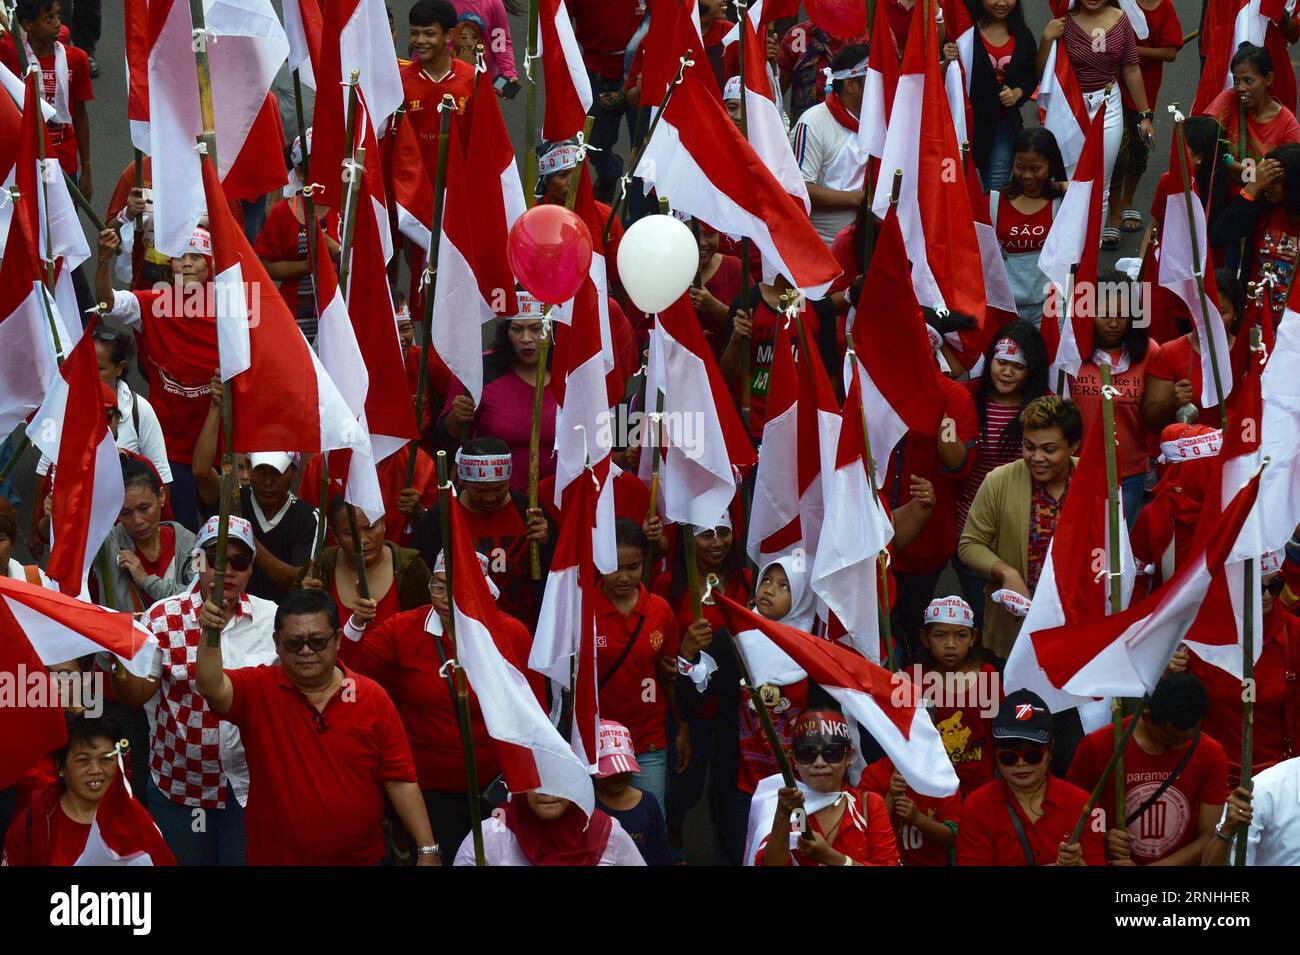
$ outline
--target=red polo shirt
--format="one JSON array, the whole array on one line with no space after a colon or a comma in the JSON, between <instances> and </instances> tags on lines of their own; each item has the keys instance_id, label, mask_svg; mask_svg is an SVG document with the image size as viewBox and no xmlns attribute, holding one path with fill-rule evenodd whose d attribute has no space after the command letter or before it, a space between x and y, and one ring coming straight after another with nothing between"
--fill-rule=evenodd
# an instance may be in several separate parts
<instances>
[{"instance_id":1,"label":"red polo shirt","mask_svg":"<svg viewBox=\"0 0 1300 955\"><path fill-rule=\"evenodd\" d=\"M437 78L430 75L417 60L400 70L404 96L405 120L410 123L418 138L427 173L431 181L436 174L441 115L437 107L442 103L444 94L451 94L459 110L464 111L474 94L475 74L473 66L454 58L446 74Z\"/></svg>"},{"instance_id":2,"label":"red polo shirt","mask_svg":"<svg viewBox=\"0 0 1300 955\"><path fill-rule=\"evenodd\" d=\"M1033 853L1034 865L1047 866L1056 862L1060 844L1068 839L1089 797L1088 793L1066 781L1049 775L1043 803L1043 816L1032 822L1020 807L1005 782L1000 777L982 787L964 801L957 842L957 864L961 866L1025 866L1027 862L1008 809L1016 813L1020 820ZM1085 865L1094 866L1106 865L1103 836L1090 825L1085 825L1080 841Z\"/></svg>"},{"instance_id":3,"label":"red polo shirt","mask_svg":"<svg viewBox=\"0 0 1300 955\"><path fill-rule=\"evenodd\" d=\"M680 643L677 621L667 601L652 594L642 585L636 606L625 617L601 591L595 595L597 670L600 683L599 702L602 717L624 724L630 732L636 752L663 750L667 745L665 724L667 712L664 672L660 665L660 659L676 660Z\"/></svg>"},{"instance_id":4,"label":"red polo shirt","mask_svg":"<svg viewBox=\"0 0 1300 955\"><path fill-rule=\"evenodd\" d=\"M247 811L247 858L249 865L375 865L386 854L382 826L385 803L384 781L416 781L410 747L392 700L379 684L338 664L346 679L319 713L278 665L225 670L235 689L231 706L224 718L239 727L248 762L250 783Z\"/></svg>"}]
</instances>

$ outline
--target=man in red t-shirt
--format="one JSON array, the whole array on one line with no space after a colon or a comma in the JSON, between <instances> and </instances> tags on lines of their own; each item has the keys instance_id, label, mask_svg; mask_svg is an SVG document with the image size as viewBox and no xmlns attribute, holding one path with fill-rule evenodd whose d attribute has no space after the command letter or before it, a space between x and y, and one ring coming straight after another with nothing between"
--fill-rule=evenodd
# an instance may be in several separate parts
<instances>
[{"instance_id":1,"label":"man in red t-shirt","mask_svg":"<svg viewBox=\"0 0 1300 955\"><path fill-rule=\"evenodd\" d=\"M40 66L43 99L55 108L55 116L46 123L51 144L63 170L77 182L82 193L88 199L92 197L90 129L85 103L94 98L89 59L84 51L59 41L61 26L59 0L32 0L19 6L17 15L25 36L23 62L35 60ZM18 76L22 75L19 57L12 38L6 35L0 42L0 61Z\"/></svg>"},{"instance_id":2,"label":"man in red t-shirt","mask_svg":"<svg viewBox=\"0 0 1300 955\"><path fill-rule=\"evenodd\" d=\"M1107 854L1112 865L1146 865L1179 866L1199 864L1203 850L1211 841L1228 795L1228 765L1223 746L1199 729L1210 704L1204 685L1194 674L1184 672L1165 675L1156 687L1123 754L1126 820L1115 817L1114 786L1104 786L1101 807L1105 814ZM1100 777L1114 749L1113 729L1107 725L1085 737L1076 751L1069 771L1070 782L1090 790Z\"/></svg>"},{"instance_id":3,"label":"man in red t-shirt","mask_svg":"<svg viewBox=\"0 0 1300 955\"><path fill-rule=\"evenodd\" d=\"M439 854L419 789L409 744L392 700L377 683L336 663L341 635L335 602L327 591L294 590L277 611L274 637L280 665L223 670L221 641L199 640L196 687L214 711L239 728L249 765L250 785L246 819L248 840L247 858L250 865L377 865L386 853L382 826L387 798L414 842L419 865L439 865ZM221 607L206 601L199 623L220 633L225 620Z\"/></svg>"},{"instance_id":4,"label":"man in red t-shirt","mask_svg":"<svg viewBox=\"0 0 1300 955\"><path fill-rule=\"evenodd\" d=\"M464 110L472 98L475 81L475 67L453 57L451 34L457 23L457 13L450 0L419 0L409 11L411 48L414 60L400 71L404 94L405 121L411 124L419 140L426 170L431 179L436 175L441 116L438 110L445 94L452 94L458 110Z\"/></svg>"}]
</instances>

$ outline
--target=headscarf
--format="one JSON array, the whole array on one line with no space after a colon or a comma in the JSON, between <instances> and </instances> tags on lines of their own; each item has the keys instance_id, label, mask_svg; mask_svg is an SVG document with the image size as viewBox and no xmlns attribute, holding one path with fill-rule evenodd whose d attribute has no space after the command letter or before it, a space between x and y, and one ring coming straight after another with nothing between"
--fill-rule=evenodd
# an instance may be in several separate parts
<instances>
[{"instance_id":1,"label":"headscarf","mask_svg":"<svg viewBox=\"0 0 1300 955\"><path fill-rule=\"evenodd\" d=\"M816 596L809 585L809 574L806 566L798 567L807 562L787 559L770 561L760 569L758 580L761 584L764 575L772 566L780 566L785 573L789 584L791 599L791 610L777 622L808 633L813 624L816 610Z\"/></svg>"},{"instance_id":2,"label":"headscarf","mask_svg":"<svg viewBox=\"0 0 1300 955\"><path fill-rule=\"evenodd\" d=\"M581 808L571 802L562 816L553 821L542 820L533 810L524 794L510 798L505 808L505 821L526 857L533 866L596 866L603 855L612 829L612 818L599 809L593 809L590 819L585 818Z\"/></svg>"}]
</instances>

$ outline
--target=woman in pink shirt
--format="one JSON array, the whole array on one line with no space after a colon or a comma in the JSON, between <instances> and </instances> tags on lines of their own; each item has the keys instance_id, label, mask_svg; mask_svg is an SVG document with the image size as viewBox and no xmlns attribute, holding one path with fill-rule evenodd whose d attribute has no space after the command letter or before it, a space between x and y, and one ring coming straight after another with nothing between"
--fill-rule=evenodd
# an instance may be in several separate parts
<instances>
[{"instance_id":1,"label":"woman in pink shirt","mask_svg":"<svg viewBox=\"0 0 1300 955\"><path fill-rule=\"evenodd\" d=\"M520 16L526 13L526 5L517 0L453 0L458 16L463 17L467 14L473 14L481 19L485 27L482 41L488 66L494 80L503 77L508 80L515 80L517 76L511 32L507 14Z\"/></svg>"}]
</instances>

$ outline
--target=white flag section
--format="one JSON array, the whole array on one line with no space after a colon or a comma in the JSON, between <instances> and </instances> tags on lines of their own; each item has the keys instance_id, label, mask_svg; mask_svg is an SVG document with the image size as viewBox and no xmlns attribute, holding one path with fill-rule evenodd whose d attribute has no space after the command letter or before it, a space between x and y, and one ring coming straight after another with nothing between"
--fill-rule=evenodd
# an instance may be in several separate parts
<instances>
[{"instance_id":1,"label":"white flag section","mask_svg":"<svg viewBox=\"0 0 1300 955\"><path fill-rule=\"evenodd\" d=\"M354 70L360 71L358 80L371 123L377 136L383 135L388 118L402 105L404 97L402 83L394 48L387 10L382 0L322 0L340 5L340 20L345 23L338 39L344 79ZM322 37L322 42L332 42L333 38ZM489 43L496 40L484 37Z\"/></svg>"},{"instance_id":2,"label":"white flag section","mask_svg":"<svg viewBox=\"0 0 1300 955\"><path fill-rule=\"evenodd\" d=\"M289 47L286 64L289 70L298 70L300 81L303 85L315 90L317 85L310 55L311 51L308 36L308 20L315 19L314 29L320 31L320 9L316 0L285 0L282 4L283 14L283 23Z\"/></svg>"},{"instance_id":3,"label":"white flag section","mask_svg":"<svg viewBox=\"0 0 1300 955\"><path fill-rule=\"evenodd\" d=\"M180 257L195 225L206 211L196 138L203 132L193 45L195 41L188 0L154 0L154 4L170 2L170 11L149 53L150 132L155 200L155 247L164 254ZM274 76L289 53L289 42L269 0L204 0L206 35L198 38L206 44L213 84L213 106L218 154L218 174L223 179L238 158L254 121L262 108Z\"/></svg>"},{"instance_id":4,"label":"white flag section","mask_svg":"<svg viewBox=\"0 0 1300 955\"><path fill-rule=\"evenodd\" d=\"M248 305L241 263L236 257L230 266L216 275L213 281L213 288L216 298L217 330L221 377L224 382L249 369L252 363Z\"/></svg>"},{"instance_id":5,"label":"white flag section","mask_svg":"<svg viewBox=\"0 0 1300 955\"><path fill-rule=\"evenodd\" d=\"M55 305L40 281L28 278L27 292L7 314L0 315L0 433L7 436L39 407L47 390L58 377L55 345L47 315L54 314ZM19 255L5 256L5 263L12 259L15 264L12 268L0 268L0 281L5 287L0 293L0 304L10 298L9 291L22 294L21 284L10 286L9 272L18 270ZM20 283L22 276L13 276Z\"/></svg>"},{"instance_id":6,"label":"white flag section","mask_svg":"<svg viewBox=\"0 0 1300 955\"><path fill-rule=\"evenodd\" d=\"M1057 141L1067 173L1071 174L1081 155L1087 132L1086 118L1079 115L1071 102L1071 93L1078 94L1077 84L1067 58L1059 57L1060 41L1051 46L1042 74L1037 99L1043 126L1053 133Z\"/></svg>"},{"instance_id":7,"label":"white flag section","mask_svg":"<svg viewBox=\"0 0 1300 955\"><path fill-rule=\"evenodd\" d=\"M1293 290L1292 298L1278 327L1272 355L1262 373L1261 385L1263 410L1260 428L1260 455L1269 457L1270 462L1261 475L1259 496L1250 520L1251 524L1260 528L1261 538L1251 543L1262 548L1249 554L1235 548L1231 558L1235 560L1283 549L1300 520L1300 374L1300 312L1295 310L1296 294ZM1225 477L1225 493L1230 489Z\"/></svg>"}]
</instances>

